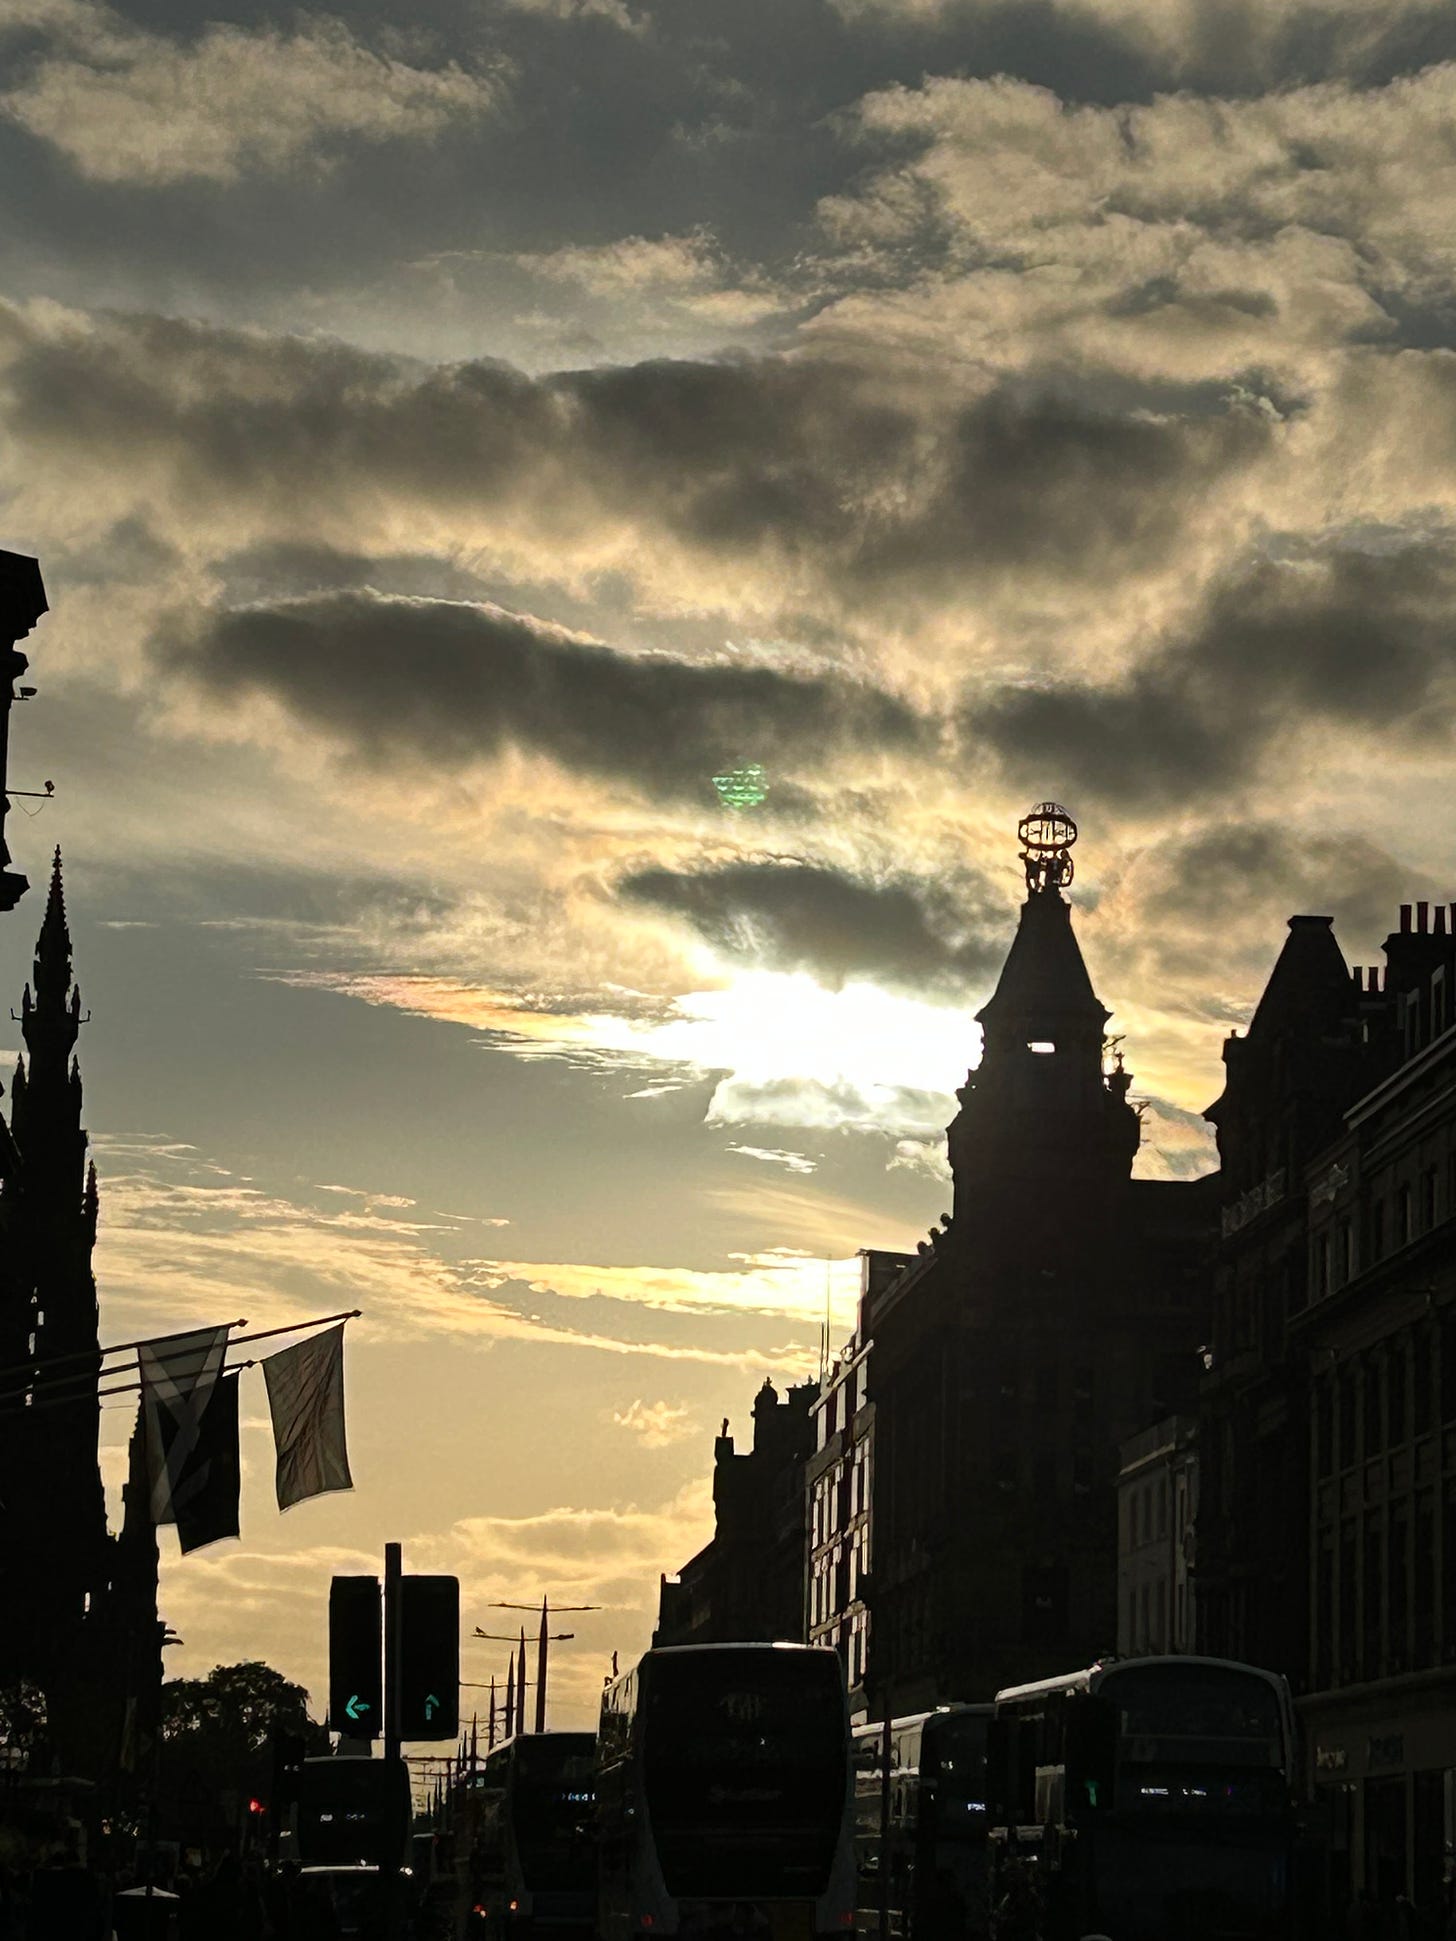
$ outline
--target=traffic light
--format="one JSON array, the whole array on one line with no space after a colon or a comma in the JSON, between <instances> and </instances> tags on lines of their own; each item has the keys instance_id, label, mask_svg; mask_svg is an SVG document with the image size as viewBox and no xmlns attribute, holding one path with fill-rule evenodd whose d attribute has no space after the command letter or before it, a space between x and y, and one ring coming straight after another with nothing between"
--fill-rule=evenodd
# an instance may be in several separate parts
<instances>
[{"instance_id":1,"label":"traffic light","mask_svg":"<svg viewBox=\"0 0 1456 1941\"><path fill-rule=\"evenodd\" d=\"M345 1737L368 1740L378 1737L384 1727L381 1650L381 1607L379 1579L371 1576L334 1576L331 1583L329 1606L329 1722L333 1729Z\"/></svg>"},{"instance_id":2,"label":"traffic light","mask_svg":"<svg viewBox=\"0 0 1456 1941\"><path fill-rule=\"evenodd\" d=\"M402 1740L455 1739L459 1730L459 1582L455 1576L409 1574L400 1580L400 1736Z\"/></svg>"}]
</instances>

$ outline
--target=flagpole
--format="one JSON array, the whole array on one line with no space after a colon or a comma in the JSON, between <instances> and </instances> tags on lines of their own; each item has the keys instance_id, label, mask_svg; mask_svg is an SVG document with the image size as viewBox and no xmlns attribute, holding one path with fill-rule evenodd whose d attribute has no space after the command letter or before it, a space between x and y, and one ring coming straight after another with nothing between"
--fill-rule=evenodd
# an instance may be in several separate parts
<instances>
[{"instance_id":1,"label":"flagpole","mask_svg":"<svg viewBox=\"0 0 1456 1941\"><path fill-rule=\"evenodd\" d=\"M93 1351L87 1350L38 1362L19 1363L0 1369L0 1381L12 1373L25 1372L32 1378L9 1389L0 1389L0 1407L12 1398L44 1386L67 1387L85 1383L94 1378L86 1371L65 1377L61 1382L47 1384L47 1371L79 1361L89 1361L95 1353L101 1357L134 1350L208 1330L184 1330L174 1336L154 1336ZM356 1309L234 1337L231 1330L246 1326L245 1319L223 1325L229 1332L229 1348L327 1326L332 1323L360 1317L363 1311ZM127 1387L101 1391L110 1394L131 1392ZM100 1379L123 1371L102 1369ZM252 1366L255 1362L244 1362L236 1366Z\"/></svg>"},{"instance_id":2,"label":"flagpole","mask_svg":"<svg viewBox=\"0 0 1456 1941\"><path fill-rule=\"evenodd\" d=\"M88 1360L94 1355L105 1356L136 1350L160 1340L182 1338L191 1333L210 1331L210 1327L223 1326L230 1330L247 1326L246 1318L227 1324L209 1324L209 1327L179 1330L176 1336L150 1336L129 1342L79 1351L49 1359L44 1365L51 1367L64 1366L76 1361ZM27 1371L36 1365L31 1360L0 1367L0 1380L13 1373ZM303 1323L298 1326L308 1326L314 1323Z\"/></svg>"},{"instance_id":3,"label":"flagpole","mask_svg":"<svg viewBox=\"0 0 1456 1941\"><path fill-rule=\"evenodd\" d=\"M83 1388L77 1392L30 1403L0 1399L0 1415L28 1415L48 1409L83 1405L91 1399L90 1393ZM95 1390L95 1398L98 1402L106 1397L143 1392L150 1384L140 1381ZM239 1362L224 1364L218 1371L219 1377L261 1364L256 1359L246 1359Z\"/></svg>"}]
</instances>

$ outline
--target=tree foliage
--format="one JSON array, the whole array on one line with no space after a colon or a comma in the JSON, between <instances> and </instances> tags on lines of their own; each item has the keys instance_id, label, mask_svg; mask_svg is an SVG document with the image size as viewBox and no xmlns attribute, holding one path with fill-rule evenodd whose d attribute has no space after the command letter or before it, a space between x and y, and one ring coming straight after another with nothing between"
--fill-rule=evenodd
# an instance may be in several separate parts
<instances>
[{"instance_id":1,"label":"tree foliage","mask_svg":"<svg viewBox=\"0 0 1456 1941\"><path fill-rule=\"evenodd\" d=\"M248 1661L232 1666L217 1666L204 1679L178 1679L163 1684L161 1727L164 1740L169 1743L198 1738L214 1739L245 1757L266 1749L275 1730L305 1735L309 1728L306 1690L261 1661Z\"/></svg>"}]
</instances>

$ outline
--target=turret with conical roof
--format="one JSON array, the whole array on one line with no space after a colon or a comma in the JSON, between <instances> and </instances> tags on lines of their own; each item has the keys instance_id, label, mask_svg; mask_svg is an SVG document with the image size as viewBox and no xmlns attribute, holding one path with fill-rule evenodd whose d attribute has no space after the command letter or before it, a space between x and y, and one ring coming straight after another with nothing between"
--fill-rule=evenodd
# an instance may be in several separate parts
<instances>
[{"instance_id":1,"label":"turret with conical roof","mask_svg":"<svg viewBox=\"0 0 1456 1941\"><path fill-rule=\"evenodd\" d=\"M1021 825L1028 894L996 989L976 1017L983 1030L982 1059L958 1094L961 1108L948 1130L949 1158L955 1185L954 1223L972 1220L979 1231L1008 1218L1020 1224L1029 1198L1050 1214L1055 1202L1077 1201L1127 1182L1139 1140L1138 1117L1127 1101L1128 1075L1120 1068L1105 1073L1105 1030L1110 1014L1097 997L1077 942L1063 888L1069 883L1076 826L1058 804L1041 804Z\"/></svg>"}]
</instances>

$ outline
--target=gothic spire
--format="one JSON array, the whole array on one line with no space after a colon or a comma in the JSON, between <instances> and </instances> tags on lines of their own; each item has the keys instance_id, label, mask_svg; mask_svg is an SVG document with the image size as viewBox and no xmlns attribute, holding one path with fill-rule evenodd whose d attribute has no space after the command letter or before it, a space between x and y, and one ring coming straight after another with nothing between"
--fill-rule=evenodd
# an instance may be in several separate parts
<instances>
[{"instance_id":1,"label":"gothic spire","mask_svg":"<svg viewBox=\"0 0 1456 1941\"><path fill-rule=\"evenodd\" d=\"M56 847L46 909L34 955L32 984L26 986L22 1001L22 1033L32 1057L31 1082L40 1081L47 1065L63 1080L75 1048L81 1021L79 991L72 982L72 948L65 907L60 847Z\"/></svg>"}]
</instances>

